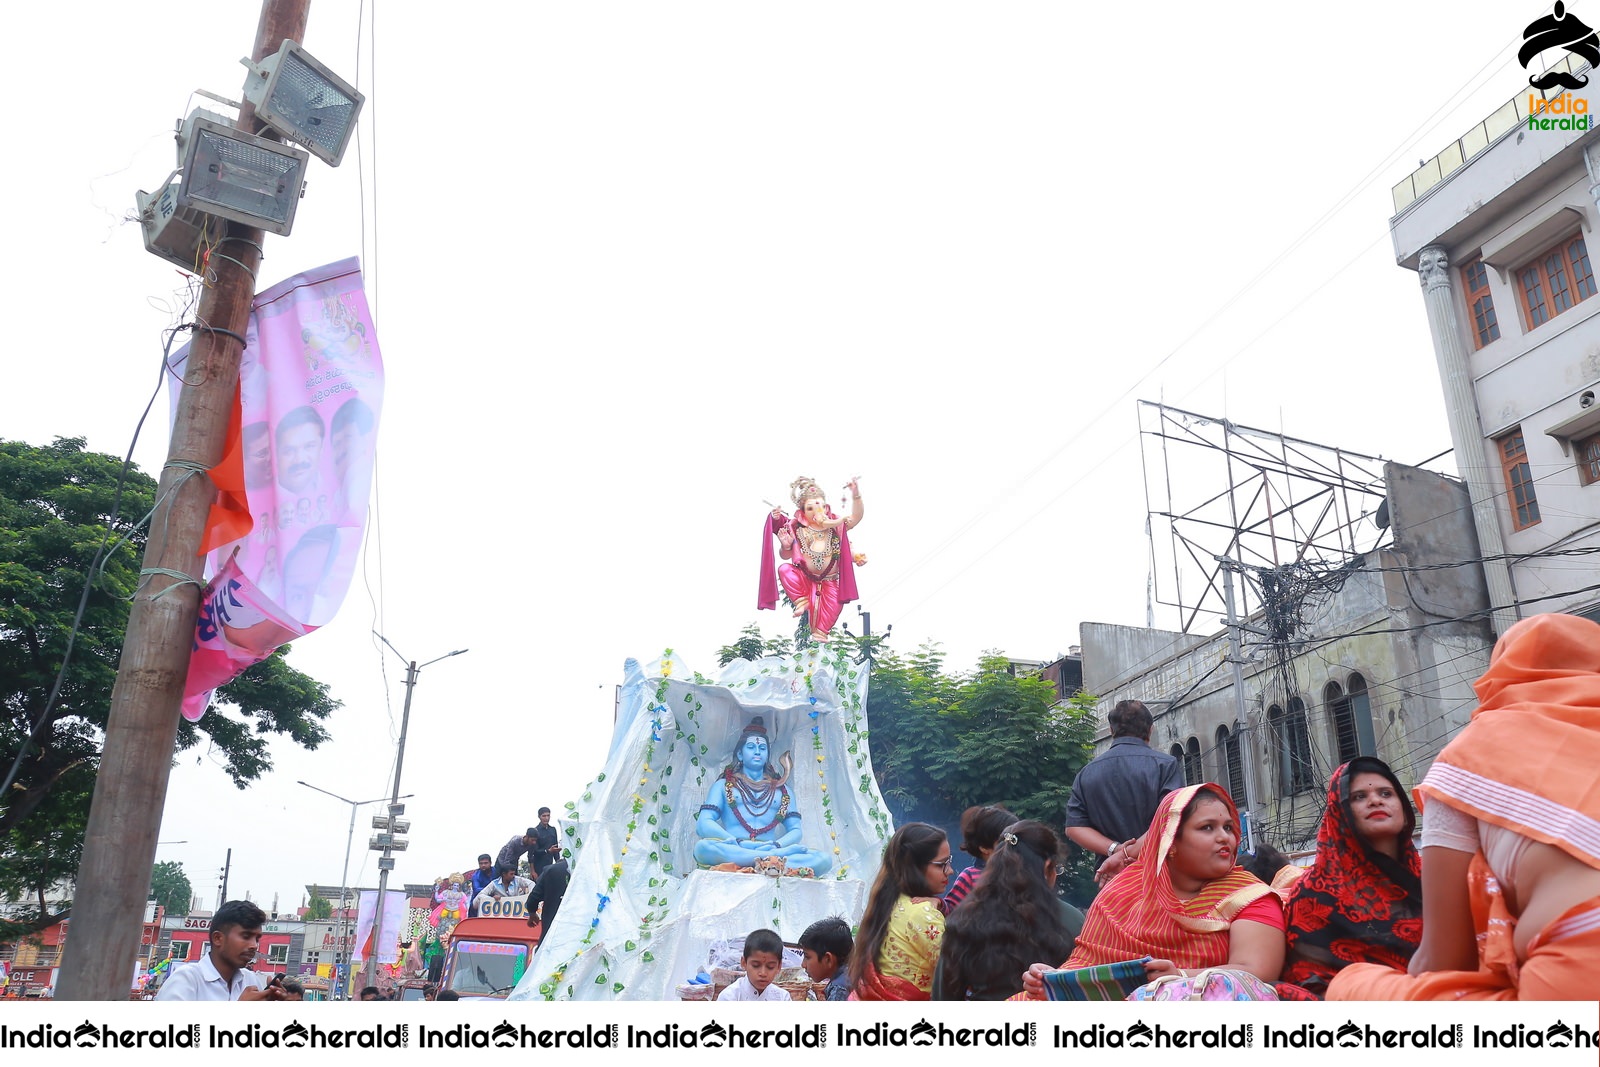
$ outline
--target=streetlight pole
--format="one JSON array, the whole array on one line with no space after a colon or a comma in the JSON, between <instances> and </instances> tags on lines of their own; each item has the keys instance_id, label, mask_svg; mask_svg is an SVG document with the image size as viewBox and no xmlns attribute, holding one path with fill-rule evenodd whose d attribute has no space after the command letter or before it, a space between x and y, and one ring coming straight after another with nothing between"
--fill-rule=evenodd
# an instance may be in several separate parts
<instances>
[{"instance_id":1,"label":"streetlight pole","mask_svg":"<svg viewBox=\"0 0 1600 1067\"><path fill-rule=\"evenodd\" d=\"M131 604L83 845L73 917L74 936L63 960L56 995L61 1000L126 1000L127 978L140 950L140 918L145 901L141 883L153 863L190 660L202 583L199 551L216 488L208 478L191 474L216 467L222 460L264 234L261 229L227 223L228 255L213 256L198 312L186 379L174 418L167 462L161 473L154 526L166 532L147 541L141 582ZM284 39L303 40L311 0L263 0L252 57L257 62L276 52ZM252 129L256 108L247 100L239 109L238 127Z\"/></svg>"},{"instance_id":2,"label":"streetlight pole","mask_svg":"<svg viewBox=\"0 0 1600 1067\"><path fill-rule=\"evenodd\" d=\"M405 702L403 706L402 725L399 737L389 813L392 821L400 799L399 792L413 693L421 669L436 662L466 653L467 649L454 650L420 665L414 660L407 660L383 634L373 631L376 636L407 665ZM380 874L373 929L373 951L367 958L367 985L375 984L376 960L383 944L383 924L389 871L393 868L392 848L393 832L387 835L382 857L379 862Z\"/></svg>"},{"instance_id":3,"label":"streetlight pole","mask_svg":"<svg viewBox=\"0 0 1600 1067\"><path fill-rule=\"evenodd\" d=\"M336 934L338 948L336 954L336 972L340 977L340 988L343 989L347 975L349 948L346 940L348 929L348 868L353 840L353 835L358 807L380 802L390 799L385 797L355 801L299 779L296 783L331 797L351 806L350 826L347 835L347 845L341 877L340 911Z\"/></svg>"}]
</instances>

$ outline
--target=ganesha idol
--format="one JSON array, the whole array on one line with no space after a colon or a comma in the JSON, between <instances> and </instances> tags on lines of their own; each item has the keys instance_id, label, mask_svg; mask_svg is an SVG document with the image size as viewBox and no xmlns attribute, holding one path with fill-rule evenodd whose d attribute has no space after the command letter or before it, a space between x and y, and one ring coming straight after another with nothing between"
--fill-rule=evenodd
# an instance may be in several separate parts
<instances>
[{"instance_id":1,"label":"ganesha idol","mask_svg":"<svg viewBox=\"0 0 1600 1067\"><path fill-rule=\"evenodd\" d=\"M791 483L791 498L797 509L792 516L775 507L764 523L762 561L757 609L775 609L780 585L794 605L796 617L807 615L813 642L825 643L845 604L857 599L854 566L865 564L865 556L851 554L849 531L861 522L864 510L857 479L846 484L852 502L850 515L840 518L829 508L825 493L813 479L803 476ZM774 566L773 540L784 563Z\"/></svg>"},{"instance_id":2,"label":"ganesha idol","mask_svg":"<svg viewBox=\"0 0 1600 1067\"><path fill-rule=\"evenodd\" d=\"M802 843L803 830L800 814L792 809L792 797L787 782L792 761L786 753L780 770L769 759L768 733L762 717L756 716L745 726L736 742L730 763L716 779L697 816L694 855L700 867L794 876L822 875L831 867L831 857Z\"/></svg>"}]
</instances>

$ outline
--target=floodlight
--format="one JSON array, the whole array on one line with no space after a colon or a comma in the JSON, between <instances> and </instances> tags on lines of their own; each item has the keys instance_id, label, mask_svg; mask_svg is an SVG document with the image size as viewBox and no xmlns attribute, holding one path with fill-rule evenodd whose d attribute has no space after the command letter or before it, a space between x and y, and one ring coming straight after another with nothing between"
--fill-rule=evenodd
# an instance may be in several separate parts
<instances>
[{"instance_id":1,"label":"floodlight","mask_svg":"<svg viewBox=\"0 0 1600 1067\"><path fill-rule=\"evenodd\" d=\"M331 165L338 166L347 148L365 97L291 40L285 40L276 54L257 63L243 60L249 70L242 94L256 108L256 116L289 141L305 146L311 153Z\"/></svg>"},{"instance_id":2,"label":"floodlight","mask_svg":"<svg viewBox=\"0 0 1600 1067\"><path fill-rule=\"evenodd\" d=\"M223 237L224 223L198 210L180 208L178 204L179 183L173 182L162 186L157 193L136 192L136 202L146 250L193 274L201 274L205 268L203 260L204 250Z\"/></svg>"},{"instance_id":3,"label":"floodlight","mask_svg":"<svg viewBox=\"0 0 1600 1067\"><path fill-rule=\"evenodd\" d=\"M187 119L178 135L178 169L181 176L177 200L179 208L196 210L282 235L289 234L302 191L309 157L301 150L240 131L223 118L197 109Z\"/></svg>"}]
</instances>

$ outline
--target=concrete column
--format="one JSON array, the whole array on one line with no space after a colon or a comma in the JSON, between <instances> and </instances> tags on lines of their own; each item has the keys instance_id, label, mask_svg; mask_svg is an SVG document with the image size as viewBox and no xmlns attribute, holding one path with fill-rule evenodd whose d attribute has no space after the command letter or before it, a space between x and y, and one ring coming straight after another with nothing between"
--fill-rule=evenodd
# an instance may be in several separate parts
<instances>
[{"instance_id":1,"label":"concrete column","mask_svg":"<svg viewBox=\"0 0 1600 1067\"><path fill-rule=\"evenodd\" d=\"M1506 551L1499 521L1497 504L1506 494L1502 470L1490 466L1485 457L1484 440L1472 379L1470 359L1457 318L1447 253L1443 247L1431 244L1419 253L1419 275L1446 404L1449 426L1458 465L1467 485L1481 554L1486 557L1503 557ZM1504 559L1493 559L1483 564L1491 604L1496 607L1491 619L1496 635L1503 634L1519 617L1509 565Z\"/></svg>"},{"instance_id":2,"label":"concrete column","mask_svg":"<svg viewBox=\"0 0 1600 1067\"><path fill-rule=\"evenodd\" d=\"M1590 181L1589 190L1592 199L1600 206L1600 146L1591 144L1584 148L1583 157L1587 173Z\"/></svg>"}]
</instances>

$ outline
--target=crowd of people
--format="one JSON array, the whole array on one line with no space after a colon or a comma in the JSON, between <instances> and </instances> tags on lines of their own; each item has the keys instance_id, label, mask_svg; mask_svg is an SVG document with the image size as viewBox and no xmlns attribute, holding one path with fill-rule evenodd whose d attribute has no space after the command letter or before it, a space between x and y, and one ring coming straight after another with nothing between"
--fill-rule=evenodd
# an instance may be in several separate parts
<instances>
[{"instance_id":1,"label":"crowd of people","mask_svg":"<svg viewBox=\"0 0 1600 1067\"><path fill-rule=\"evenodd\" d=\"M1214 782L1175 786L1170 756L1148 748L1152 718L1139 701L1122 701L1110 714L1114 743L1079 773L1064 829L1068 839L1104 857L1096 877L1102 886L1085 915L1056 895L1068 847L1055 829L992 804L972 807L961 817L961 848L975 861L956 875L947 833L925 822L904 823L889 840L854 936L847 917L820 918L800 936L804 970L830 1000L1040 1000L1065 988L1101 988L1108 975L1138 998L1167 999L1174 988L1199 996L1219 977L1239 999L1344 1000L1571 999L1591 996L1600 974L1600 791L1592 785L1600 757L1600 623L1551 613L1519 621L1500 638L1476 691L1479 703L1466 727L1439 752L1416 791L1422 819L1394 770L1375 756L1357 756L1332 772L1310 865L1299 867L1268 847L1242 856L1239 813L1228 791ZM568 877L547 808L538 825L509 840L496 859L483 854L467 888L453 884L440 905L469 908L495 896L528 896L530 926L542 898L545 923L552 922ZM286 999L283 983L261 983L247 973L263 916L248 902L229 902L212 920L211 954L164 984L159 999ZM728 1000L788 1000L776 986L785 947L776 932L758 929L744 939L742 977L721 993ZM516 873L522 854L530 856L530 880Z\"/></svg>"},{"instance_id":2,"label":"crowd of people","mask_svg":"<svg viewBox=\"0 0 1600 1067\"><path fill-rule=\"evenodd\" d=\"M431 910L419 951L428 982L439 982L448 946L455 924L465 918L478 916L485 903L495 900L523 899L526 926L542 925L541 933L554 923L569 880L568 862L560 857L562 850L549 807L540 807L536 824L511 837L492 858L488 852L479 855L471 875L449 874L435 881ZM525 855L527 876L520 873Z\"/></svg>"},{"instance_id":3,"label":"crowd of people","mask_svg":"<svg viewBox=\"0 0 1600 1067\"><path fill-rule=\"evenodd\" d=\"M1171 757L1148 748L1151 716L1136 700L1120 703L1111 716L1114 744L1080 773L1067 818L1067 836L1104 857L1097 878L1103 885L1084 917L1063 908L1053 894L1065 847L1051 828L990 806L970 809L962 819L963 849L978 860L951 883L951 849L943 830L920 822L901 826L889 841L848 964L852 998L866 1000L1041 999L1062 984L1083 986L1132 968L1137 998L1169 999L1156 991L1173 983L1192 993L1221 975L1241 998L1310 1000L1565 999L1590 996L1600 973L1600 794L1591 783L1600 753L1600 624L1555 613L1522 620L1503 634L1476 689L1480 703L1467 726L1439 754L1416 791L1424 806L1419 848L1417 811L1391 767L1368 755L1343 763L1330 777L1313 860L1304 870L1268 849L1241 857L1239 815L1229 791L1211 782L1173 788Z\"/></svg>"}]
</instances>

